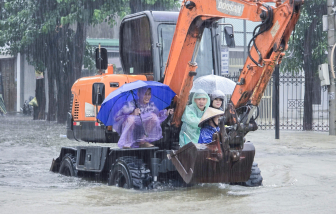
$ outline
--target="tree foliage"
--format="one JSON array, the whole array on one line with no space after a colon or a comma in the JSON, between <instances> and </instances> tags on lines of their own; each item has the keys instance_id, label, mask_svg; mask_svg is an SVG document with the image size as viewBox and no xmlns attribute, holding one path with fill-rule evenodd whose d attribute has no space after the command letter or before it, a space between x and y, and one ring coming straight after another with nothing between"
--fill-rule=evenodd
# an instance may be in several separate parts
<instances>
[{"instance_id":1,"label":"tree foliage","mask_svg":"<svg viewBox=\"0 0 336 214\"><path fill-rule=\"evenodd\" d=\"M38 67L42 70L46 68L47 56L41 57L41 55L46 49L55 47L45 47L46 43L39 41L48 37L53 41L60 38L60 30L68 31L62 40L66 40L73 37L78 23L84 23L88 25L93 24L97 24L107 19L112 26L116 16L122 16L126 13L123 9L128 3L123 0L63 0L51 1L37 0L33 1L29 0L8 0L3 3L3 17L0 26L1 31L0 40L2 46L7 45L5 53L14 55L20 52L27 54L31 64Z\"/></svg>"},{"instance_id":2,"label":"tree foliage","mask_svg":"<svg viewBox=\"0 0 336 214\"><path fill-rule=\"evenodd\" d=\"M303 129L306 130L312 130L313 118L313 102L320 102L321 98L321 89L318 74L318 65L325 63L327 60L326 49L327 51L327 33L322 31L322 16L327 14L327 0L305 0L300 17L295 27L294 35L291 38L289 42L289 49L287 52L287 57L283 60L282 69L283 71L288 72L297 73L303 70L305 78L304 99L304 106Z\"/></svg>"},{"instance_id":3,"label":"tree foliage","mask_svg":"<svg viewBox=\"0 0 336 214\"><path fill-rule=\"evenodd\" d=\"M289 49L286 54L286 58L282 61L282 70L285 71L299 72L304 70L305 66L312 66L313 70L317 72L318 65L327 62L327 57L326 53L327 47L327 32L323 32L322 20L322 16L327 14L327 0L306 0L301 11L300 17L295 27L295 30L288 44L289 45ZM311 61L305 63L304 59L306 55L310 55ZM310 43L311 50L304 50L308 43Z\"/></svg>"},{"instance_id":4,"label":"tree foliage","mask_svg":"<svg viewBox=\"0 0 336 214\"><path fill-rule=\"evenodd\" d=\"M133 13L139 12L145 10L152 10L156 11L165 10L169 8L177 8L180 6L178 0L130 0L129 3L130 12Z\"/></svg>"},{"instance_id":5,"label":"tree foliage","mask_svg":"<svg viewBox=\"0 0 336 214\"><path fill-rule=\"evenodd\" d=\"M71 95L70 89L73 82L81 76L82 65L88 66L92 64L90 60L91 49L86 42L86 27L89 25L96 25L106 20L111 26L115 24L115 19L117 16L122 17L141 5L141 9L146 9L146 7L169 7L176 4L177 0L56 0L52 1L38 0L0 0L0 41L1 53L15 55L20 53L25 55L29 64L33 65L35 69L43 72L47 70L48 82L49 99L48 120L54 120L56 116L58 122L65 122ZM37 89L36 94L41 90Z\"/></svg>"}]
</instances>

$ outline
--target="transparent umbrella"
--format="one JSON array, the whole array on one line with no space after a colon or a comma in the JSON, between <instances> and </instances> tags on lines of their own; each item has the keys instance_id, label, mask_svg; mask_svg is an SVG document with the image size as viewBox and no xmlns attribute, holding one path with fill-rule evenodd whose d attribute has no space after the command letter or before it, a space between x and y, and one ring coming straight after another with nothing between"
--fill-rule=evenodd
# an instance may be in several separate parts
<instances>
[{"instance_id":1,"label":"transparent umbrella","mask_svg":"<svg viewBox=\"0 0 336 214\"><path fill-rule=\"evenodd\" d=\"M203 89L205 91L209 94L214 91L216 90L220 90L221 91L226 95L231 95L236 85L237 84L233 81L227 78L221 76L211 75L208 75L197 78L194 82L191 90L191 92L194 92L199 89Z\"/></svg>"}]
</instances>

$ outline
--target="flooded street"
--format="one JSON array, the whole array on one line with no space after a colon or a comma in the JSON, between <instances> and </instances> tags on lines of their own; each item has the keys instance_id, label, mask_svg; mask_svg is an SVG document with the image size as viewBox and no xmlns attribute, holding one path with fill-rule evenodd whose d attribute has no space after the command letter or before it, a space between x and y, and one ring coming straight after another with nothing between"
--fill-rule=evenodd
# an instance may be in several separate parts
<instances>
[{"instance_id":1,"label":"flooded street","mask_svg":"<svg viewBox=\"0 0 336 214\"><path fill-rule=\"evenodd\" d=\"M65 126L43 121L33 121L30 117L16 116L8 116L0 118L0 213L135 213L231 213L336 213L336 136L331 136L327 133L280 131L280 140L274 140L274 131L258 131L247 134L247 140L253 142L256 148L255 160L258 164L264 179L262 187L252 188L222 184L207 184L199 185L189 188L177 189L173 191L143 191L127 190L109 186L105 183L98 183L78 178L66 177L49 171L52 159L58 157L61 147L66 146L87 145L87 143L71 141L65 138ZM114 148L117 144L108 144Z\"/></svg>"}]
</instances>

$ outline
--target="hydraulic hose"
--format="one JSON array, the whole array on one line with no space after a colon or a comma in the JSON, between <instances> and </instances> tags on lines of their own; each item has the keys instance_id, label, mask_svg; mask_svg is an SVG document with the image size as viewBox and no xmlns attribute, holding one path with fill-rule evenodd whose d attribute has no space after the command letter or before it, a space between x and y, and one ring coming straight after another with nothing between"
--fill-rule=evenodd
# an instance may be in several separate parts
<instances>
[{"instance_id":1,"label":"hydraulic hose","mask_svg":"<svg viewBox=\"0 0 336 214\"><path fill-rule=\"evenodd\" d=\"M267 9L267 16L263 22L257 26L255 28L253 32L253 36L248 45L248 55L249 57L257 66L262 67L264 66L260 64L251 56L250 49L251 44L253 41L253 46L254 46L259 56L259 62L263 61L262 60L262 56L255 43L255 40L257 36L268 30L272 27L273 17L273 9L269 6L265 4L262 5ZM256 31L259 27L259 31L256 35Z\"/></svg>"}]
</instances>

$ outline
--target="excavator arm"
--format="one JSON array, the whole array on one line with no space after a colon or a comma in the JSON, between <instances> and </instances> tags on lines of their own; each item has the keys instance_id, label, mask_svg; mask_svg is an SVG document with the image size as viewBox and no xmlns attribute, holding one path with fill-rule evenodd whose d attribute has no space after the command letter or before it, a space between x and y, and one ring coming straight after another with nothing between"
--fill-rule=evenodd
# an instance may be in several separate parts
<instances>
[{"instance_id":1,"label":"excavator arm","mask_svg":"<svg viewBox=\"0 0 336 214\"><path fill-rule=\"evenodd\" d=\"M203 31L209 21L214 22L222 18L230 18L248 20L255 22L261 22L254 31L254 35L249 45L249 56L246 61L234 91L231 98L232 105L235 109L250 104L254 107L258 106L268 82L274 70L275 65L280 63L286 49L289 38L299 17L300 8L304 0L287 0L283 2L280 0L267 0L263 1L255 0L198 0L188 1L184 0L181 9L177 23L171 47L165 71L164 84L169 85L177 95L175 100L176 106L172 124L177 127L181 125L181 118L187 104L189 95L193 82L193 78L196 74L197 65L196 60L199 45ZM252 110L239 121L247 124L252 116ZM268 6L265 2L271 2L275 3L275 7Z\"/></svg>"}]
</instances>

